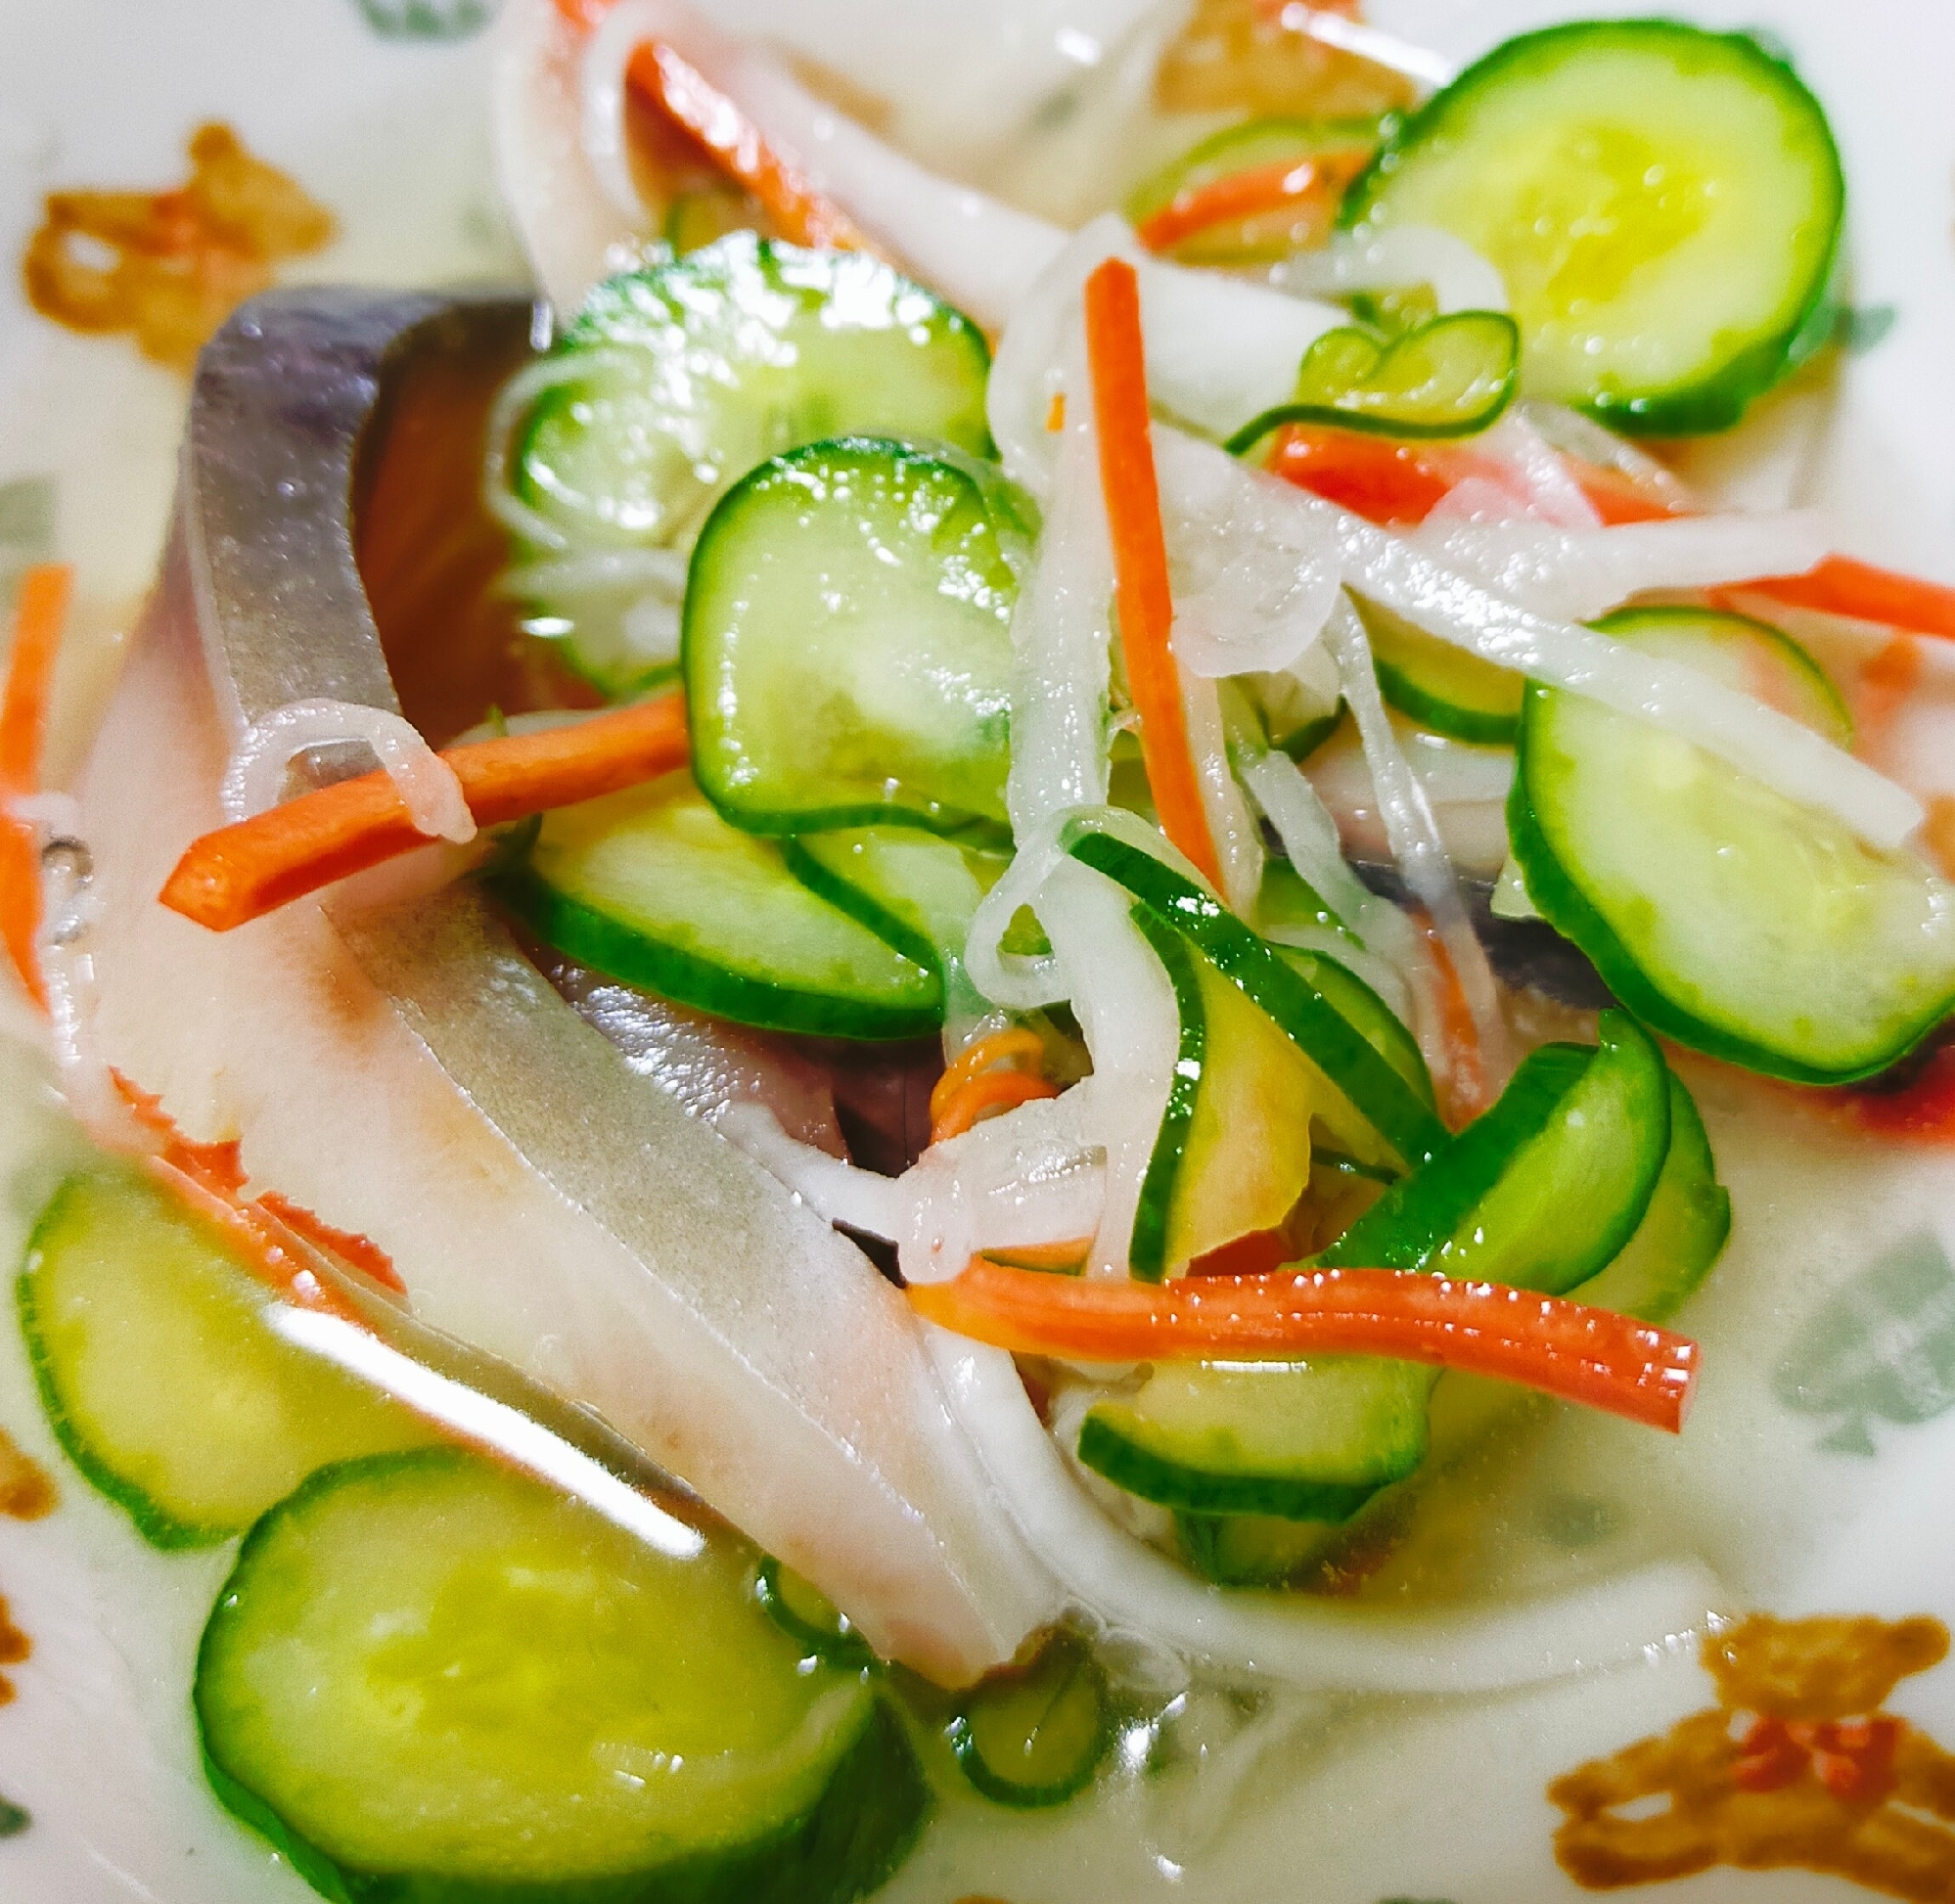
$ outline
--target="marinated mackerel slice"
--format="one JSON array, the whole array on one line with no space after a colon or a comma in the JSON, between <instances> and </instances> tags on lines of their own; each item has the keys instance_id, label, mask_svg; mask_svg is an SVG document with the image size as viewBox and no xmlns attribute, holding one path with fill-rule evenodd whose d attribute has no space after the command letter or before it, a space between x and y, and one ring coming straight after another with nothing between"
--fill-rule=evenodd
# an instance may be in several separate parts
<instances>
[{"instance_id":1,"label":"marinated mackerel slice","mask_svg":"<svg viewBox=\"0 0 1955 1904\"><path fill-rule=\"evenodd\" d=\"M1026 530L1004 479L980 466L894 440L855 437L811 445L762 465L726 495L702 533L693 558L684 616L683 662L698 784L729 821L756 833L789 834L895 821L1000 846L1009 843L1003 795L1008 760L1012 653L1009 626L1018 587L1014 565Z\"/></svg>"},{"instance_id":2,"label":"marinated mackerel slice","mask_svg":"<svg viewBox=\"0 0 1955 1904\"><path fill-rule=\"evenodd\" d=\"M1910 851L1876 852L1836 819L1787 799L1670 733L1568 693L1529 687L1508 821L1515 856L1535 908L1588 956L1614 994L1652 1028L1683 1044L1775 1077L1815 1084L1844 1083L1881 1072L1907 1053L1955 1008L1955 889ZM1800 650L1737 618L1654 609L1608 617L1599 628L1708 672L1737 676L1830 735L1840 734L1838 698Z\"/></svg>"},{"instance_id":3,"label":"marinated mackerel slice","mask_svg":"<svg viewBox=\"0 0 1955 1904\"><path fill-rule=\"evenodd\" d=\"M1823 110L1792 69L1748 34L1714 34L1668 20L1583 22L1518 36L1494 49L1404 121L1345 202L1345 221L1370 228L1434 225L1466 239L1503 274L1522 334L1524 387L1532 394L1577 404L1620 431L1668 435L1723 429L1824 339L1827 291L1838 250L1845 192L1841 163Z\"/></svg>"},{"instance_id":4,"label":"marinated mackerel slice","mask_svg":"<svg viewBox=\"0 0 1955 1904\"><path fill-rule=\"evenodd\" d=\"M137 1171L104 1168L77 1173L63 1184L36 1223L16 1291L21 1319L44 1408L62 1445L92 1484L126 1510L147 1540L165 1549L210 1545L234 1537L321 1465L354 1455L426 1446L436 1432L411 1412L273 1333L262 1312L277 1297L241 1262L219 1230Z\"/></svg>"},{"instance_id":5,"label":"marinated mackerel slice","mask_svg":"<svg viewBox=\"0 0 1955 1904\"><path fill-rule=\"evenodd\" d=\"M874 932L813 892L788 870L779 847L726 825L682 770L648 785L546 815L526 855L494 876L494 888L535 933L556 950L597 972L746 1025L848 1038L894 1039L927 1033L942 1020L942 983L935 972L903 957Z\"/></svg>"},{"instance_id":6,"label":"marinated mackerel slice","mask_svg":"<svg viewBox=\"0 0 1955 1904\"><path fill-rule=\"evenodd\" d=\"M203 1636L193 1696L205 1758L217 1793L329 1897L561 1904L626 1898L706 1904L842 1904L877 1886L907 1849L928 1810L928 1790L904 1730L869 1674L821 1662L774 1623L752 1593L753 1555L737 1537L674 1522L663 1551L579 1504L471 1453L445 1451L353 1461L324 1471L252 1528Z\"/></svg>"}]
</instances>

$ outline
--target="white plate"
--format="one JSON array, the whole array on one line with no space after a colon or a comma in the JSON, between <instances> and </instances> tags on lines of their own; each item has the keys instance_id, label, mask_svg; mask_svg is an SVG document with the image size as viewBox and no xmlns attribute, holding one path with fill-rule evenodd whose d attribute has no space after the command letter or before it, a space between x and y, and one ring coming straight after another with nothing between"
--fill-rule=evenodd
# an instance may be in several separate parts
<instances>
[{"instance_id":1,"label":"white plate","mask_svg":"<svg viewBox=\"0 0 1955 1904\"><path fill-rule=\"evenodd\" d=\"M1943 1482L1955 1447L1955 1284L1935 1233L1955 1246L1955 1155L1880 1156L1806 1133L1787 1168L1734 1129L1714 1082L1703 1092L1746 1237L1691 1319L1715 1353L1687 1459L1611 1425L1582 1424L1545 1444L1571 1519L1564 1527L1503 1527L1503 1538L1571 1549L1581 1527L1655 1516L1718 1570L1738 1606L1955 1616L1955 1531ZM1579 1896L1553 1863L1548 1780L1707 1703L1707 1681L1686 1651L1626 1673L1486 1701L1332 1707L1294 1699L1229 1738L1201 1789L1141 1787L1019 1828L976 1804L950 1808L887 1895L928 1904L981 1890L1023 1904L1289 1898L1331 1904L1412 1897L1488 1903ZM490 186L482 42L381 35L353 0L0 0L0 254L17 257L47 191L63 185L157 186L181 175L183 139L198 120L221 117L341 213L343 235L303 275L403 284L514 276L520 262ZM12 1323L0 1330L0 1424L62 1478L61 1511L33 1525L0 1521L0 1590L35 1648L0 1716L0 1791L31 1813L31 1828L0 1842L0 1899L9 1904L297 1904L310 1890L210 1800L198 1765L186 1695L196 1637L229 1557L155 1554L59 1460L41 1420ZM1835 512L1841 548L1955 581L1955 124L1945 107L1955 57L1955 11L1927 0L1703 0L1706 24L1766 24L1791 45L1832 111L1853 188L1854 298L1895 311L1886 340L1848 363L1801 488ZM31 316L11 281L0 300L0 480L51 478L58 553L80 565L80 639L65 675L55 769L70 764L153 563L167 513L183 385L119 341L75 339ZM728 24L771 26L901 107L905 123L941 149L977 152L1015 112L1113 46L1139 10L1132 0L1010 0L966 9L941 0L721 0ZM41 1077L25 1050L0 1044L0 1155L12 1173L0 1216L0 1261L13 1261L46 1173ZM1378 0L1378 23L1462 59L1515 29L1568 16L1553 0ZM1860 1383L1830 1415L1800 1414L1792 1358L1845 1332L1856 1301L1872 1334ZM1682 1904L1867 1896L1837 1879L1710 1871L1662 1893ZM1904 1684L1892 1707L1955 1740L1955 1665ZM1880 1309L1867 1273L1912 1237L1927 1238L1918 1302ZM414 0L427 20L469 0Z\"/></svg>"}]
</instances>

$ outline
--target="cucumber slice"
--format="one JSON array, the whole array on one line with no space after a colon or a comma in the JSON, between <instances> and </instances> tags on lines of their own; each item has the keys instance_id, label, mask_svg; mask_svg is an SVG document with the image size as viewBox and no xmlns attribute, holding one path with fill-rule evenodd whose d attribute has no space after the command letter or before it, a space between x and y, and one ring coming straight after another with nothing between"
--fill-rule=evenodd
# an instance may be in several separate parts
<instances>
[{"instance_id":1,"label":"cucumber slice","mask_svg":"<svg viewBox=\"0 0 1955 1904\"><path fill-rule=\"evenodd\" d=\"M1955 1008L1955 889L1909 853L1873 851L1836 820L1787 800L1674 736L1571 694L1529 688L1508 818L1514 855L1534 907L1586 954L1615 997L1658 1032L1758 1072L1803 1083L1840 1084L1881 1072L1908 1052ZM1710 670L1779 653L1694 612L1642 611L1596 625ZM1782 658L1778 680L1822 702L1814 677Z\"/></svg>"},{"instance_id":2,"label":"cucumber slice","mask_svg":"<svg viewBox=\"0 0 1955 1904\"><path fill-rule=\"evenodd\" d=\"M1748 34L1714 34L1669 20L1583 22L1518 36L1485 55L1400 125L1345 202L1344 219L1354 226L1433 225L1458 234L1501 270L1520 325L1528 391L1580 406L1619 431L1669 435L1724 429L1810 349L1839 247L1844 200L1842 168L1822 109L1794 72Z\"/></svg>"},{"instance_id":3,"label":"cucumber slice","mask_svg":"<svg viewBox=\"0 0 1955 1904\"><path fill-rule=\"evenodd\" d=\"M1722 1252L1731 1226L1730 1197L1716 1179L1715 1162L1702 1119L1689 1090L1673 1073L1669 1079L1671 1138L1668 1151L1641 1225L1624 1248L1606 1268L1571 1292L1583 1302L1654 1323L1668 1320L1700 1284Z\"/></svg>"},{"instance_id":4,"label":"cucumber slice","mask_svg":"<svg viewBox=\"0 0 1955 1904\"><path fill-rule=\"evenodd\" d=\"M1369 984L1329 954L1288 946L1277 947L1278 956L1295 970L1360 1034L1423 1101L1432 1101L1432 1082L1415 1035Z\"/></svg>"},{"instance_id":5,"label":"cucumber slice","mask_svg":"<svg viewBox=\"0 0 1955 1904\"><path fill-rule=\"evenodd\" d=\"M1360 166L1379 145L1380 122L1373 118L1257 118L1214 133L1150 177L1131 194L1124 208L1128 222L1140 227L1183 199L1227 181L1323 160L1348 167ZM1265 208L1206 225L1168 248L1167 254L1182 263L1231 266L1277 260L1321 242L1329 218L1323 199L1314 193L1292 204Z\"/></svg>"},{"instance_id":6,"label":"cucumber slice","mask_svg":"<svg viewBox=\"0 0 1955 1904\"><path fill-rule=\"evenodd\" d=\"M1313 982L1196 884L1142 850L1086 826L1072 826L1061 837L1065 850L1121 885L1159 922L1177 931L1284 1031L1317 1071L1316 1113L1338 1141L1337 1148L1362 1161L1423 1162L1438 1153L1449 1137L1432 1107L1430 1083L1410 1082Z\"/></svg>"},{"instance_id":7,"label":"cucumber slice","mask_svg":"<svg viewBox=\"0 0 1955 1904\"><path fill-rule=\"evenodd\" d=\"M1477 434L1493 425L1514 398L1520 366L1519 333L1513 319L1500 312L1467 311L1439 317L1384 341L1355 327L1341 327L1318 337L1304 355L1294 399L1257 416L1225 445L1234 455L1248 456L1276 430L1292 424L1327 426L1407 439L1433 439Z\"/></svg>"},{"instance_id":8,"label":"cucumber slice","mask_svg":"<svg viewBox=\"0 0 1955 1904\"><path fill-rule=\"evenodd\" d=\"M1183 1514L1176 1517L1176 1533L1187 1564L1204 1578L1222 1586L1274 1588L1288 1585L1307 1566L1322 1556L1338 1538L1338 1528L1328 1523L1287 1520L1265 1516L1211 1516Z\"/></svg>"},{"instance_id":9,"label":"cucumber slice","mask_svg":"<svg viewBox=\"0 0 1955 1904\"><path fill-rule=\"evenodd\" d=\"M726 825L682 770L648 785L545 815L527 856L491 876L491 886L537 936L562 954L613 977L743 1024L856 1039L894 1039L925 1034L941 1024L942 985L936 974L904 958L866 928L810 891L790 873L777 846Z\"/></svg>"},{"instance_id":10,"label":"cucumber slice","mask_svg":"<svg viewBox=\"0 0 1955 1904\"><path fill-rule=\"evenodd\" d=\"M850 438L811 445L762 465L724 497L699 539L690 573L681 646L699 785L729 821L755 833L796 833L893 821L1008 843L1003 793L1009 758L1010 620L1018 587L1012 561L1024 528L999 477L893 440Z\"/></svg>"},{"instance_id":11,"label":"cucumber slice","mask_svg":"<svg viewBox=\"0 0 1955 1904\"><path fill-rule=\"evenodd\" d=\"M919 1829L927 1791L905 1733L868 1675L822 1664L780 1629L753 1596L751 1550L714 1533L692 1556L662 1554L540 1484L467 1452L443 1451L353 1461L322 1472L253 1527L204 1633L193 1693L207 1767L218 1795L328 1896L430 1904L598 1904L598 1900L713 1904L853 1899L887 1875Z\"/></svg>"},{"instance_id":12,"label":"cucumber slice","mask_svg":"<svg viewBox=\"0 0 1955 1904\"><path fill-rule=\"evenodd\" d=\"M1239 1237L1279 1227L1309 1184L1314 1070L1274 1021L1167 927L1137 905L1135 919L1164 964L1174 987L1180 1019L1180 1043L1169 1100L1140 1194L1130 1248L1131 1272L1139 1280L1155 1281Z\"/></svg>"},{"instance_id":13,"label":"cucumber slice","mask_svg":"<svg viewBox=\"0 0 1955 1904\"><path fill-rule=\"evenodd\" d=\"M974 911L1010 863L1004 855L965 847L913 828L885 825L798 836L782 842L786 865L809 888L866 926L913 963L946 975L961 963Z\"/></svg>"},{"instance_id":14,"label":"cucumber slice","mask_svg":"<svg viewBox=\"0 0 1955 1904\"><path fill-rule=\"evenodd\" d=\"M1313 929L1351 937L1346 924L1287 860L1272 857L1266 861L1257 898L1257 923L1264 932L1283 929Z\"/></svg>"},{"instance_id":15,"label":"cucumber slice","mask_svg":"<svg viewBox=\"0 0 1955 1904\"><path fill-rule=\"evenodd\" d=\"M989 1676L962 1701L947 1731L958 1763L973 1786L988 1799L1018 1808L1043 1808L1065 1803L1090 1785L1114 1741L1113 1711L1106 1677L1085 1645L1064 1633L1047 1642L1031 1664Z\"/></svg>"},{"instance_id":16,"label":"cucumber slice","mask_svg":"<svg viewBox=\"0 0 1955 1904\"><path fill-rule=\"evenodd\" d=\"M1321 1263L1427 1270L1560 1294L1596 1274L1631 1240L1647 1209L1670 1144L1668 1072L1654 1043L1624 1013L1609 1011L1600 1020L1598 1049L1551 1045L1529 1055L1494 1109L1467 1129L1437 1160L1392 1189L1320 1259Z\"/></svg>"},{"instance_id":17,"label":"cucumber slice","mask_svg":"<svg viewBox=\"0 0 1955 1904\"><path fill-rule=\"evenodd\" d=\"M1518 736L1526 677L1509 669L1501 668L1433 636L1372 603L1357 603L1371 642L1380 691L1391 705L1424 728L1465 744L1512 747Z\"/></svg>"},{"instance_id":18,"label":"cucumber slice","mask_svg":"<svg viewBox=\"0 0 1955 1904\"><path fill-rule=\"evenodd\" d=\"M1333 1524L1345 1520L1380 1488L1410 1473L1425 1457L1432 1371L1416 1364L1366 1357L1324 1357L1306 1364L1229 1365L1159 1364L1133 1398L1094 1403L1081 1424L1077 1446L1079 1462L1128 1492L1169 1508L1199 1515L1250 1515Z\"/></svg>"},{"instance_id":19,"label":"cucumber slice","mask_svg":"<svg viewBox=\"0 0 1955 1904\"><path fill-rule=\"evenodd\" d=\"M983 407L989 350L976 325L864 251L809 251L742 231L672 261L614 277L596 287L556 346L568 376L539 394L520 428L515 485L521 498L580 545L630 547L680 541L730 484L767 458L795 446L848 432L914 432L982 456L990 447Z\"/></svg>"},{"instance_id":20,"label":"cucumber slice","mask_svg":"<svg viewBox=\"0 0 1955 1904\"><path fill-rule=\"evenodd\" d=\"M63 1446L89 1481L127 1512L145 1538L164 1549L210 1545L234 1537L318 1467L342 1457L428 1444L436 1434L415 1415L274 1335L261 1313L274 1297L234 1253L222 1234L142 1175L103 1169L80 1172L63 1183L35 1225L16 1290L19 1311L43 1405Z\"/></svg>"},{"instance_id":21,"label":"cucumber slice","mask_svg":"<svg viewBox=\"0 0 1955 1904\"><path fill-rule=\"evenodd\" d=\"M815 1585L769 1556L761 1562L755 1580L755 1595L777 1624L811 1655L836 1665L865 1667L873 1663L873 1652L857 1629Z\"/></svg>"}]
</instances>

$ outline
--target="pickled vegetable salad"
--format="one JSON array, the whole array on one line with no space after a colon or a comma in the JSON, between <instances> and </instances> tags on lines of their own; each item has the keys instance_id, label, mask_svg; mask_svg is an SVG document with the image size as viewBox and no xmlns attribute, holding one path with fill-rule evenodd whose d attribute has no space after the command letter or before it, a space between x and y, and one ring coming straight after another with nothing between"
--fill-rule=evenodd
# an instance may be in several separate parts
<instances>
[{"instance_id":1,"label":"pickled vegetable salad","mask_svg":"<svg viewBox=\"0 0 1955 1904\"><path fill-rule=\"evenodd\" d=\"M1337 1622L1290 1588L1387 1552L1438 1436L1497 1427L1492 1388L1434 1428L1434 1385L1477 1373L1678 1430L1698 1351L1664 1327L1714 1265L1734 1217L1677 1051L1799 1084L1887 1076L1955 1006L1955 892L1913 845L1922 805L1858 755L1846 700L1813 652L1730 602L1949 633L1947 594L1834 556L1807 518L1719 514L1630 439L1729 428L1827 336L1844 194L1824 113L1792 69L1751 40L1657 21L1570 25L1510 41L1408 113L1376 119L1248 119L1206 139L1072 236L929 176L663 0L584 9L584 160L637 225L646 212L620 160L622 93L640 93L727 181L669 206L668 242L595 285L514 178L564 323L497 406L486 483L532 629L620 708L430 751L369 711L355 728L386 769L252 815L264 763L332 736L332 704L286 710L251 734L227 786L241 817L191 847L163 902L219 931L432 837L494 828L477 863L568 999L614 1036L638 992L760 1034L942 1042L929 1144L887 1172L845 1161L828 1121L679 1078L697 1110L834 1222L891 1254L983 1473L1079 1613L1189 1658L1308 1682L1462 1690L1502 1683L1501 1642L1456 1620L1445 1646ZM681 1495L568 1502L320 1367L264 1278L388 1266L280 1199L244 1197L235 1147L187 1146L123 1085L155 1139L143 1171L77 1176L45 1212L17 1293L47 1414L78 1467L163 1546L244 1540L199 1657L196 1708L215 1788L329 1896L847 1898L879 1883L916 1835L930 1798L912 1735L846 1614ZM1114 1699L1090 1652L1065 1636L932 1715L972 1788L997 1804L1057 1805L1088 1786L1110 1747ZM1599 1016L1516 997L1481 943L1491 910L1578 973ZM61 1023L71 1000L57 939L11 900L6 942ZM1585 1660L1615 1604L1572 1599L1540 1615L1530 1655ZM36 687L17 661L0 740L32 726ZM8 742L9 798L34 791Z\"/></svg>"}]
</instances>

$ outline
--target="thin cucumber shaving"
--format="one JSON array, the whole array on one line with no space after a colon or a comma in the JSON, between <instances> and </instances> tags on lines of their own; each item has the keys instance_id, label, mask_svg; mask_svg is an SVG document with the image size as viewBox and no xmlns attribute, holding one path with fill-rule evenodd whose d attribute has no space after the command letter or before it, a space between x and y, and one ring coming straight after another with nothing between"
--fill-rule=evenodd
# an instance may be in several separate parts
<instances>
[{"instance_id":1,"label":"thin cucumber shaving","mask_svg":"<svg viewBox=\"0 0 1955 1904\"><path fill-rule=\"evenodd\" d=\"M1183 935L1232 983L1273 1020L1320 1074L1317 1114L1339 1140L1339 1148L1364 1161L1392 1160L1411 1165L1437 1154L1448 1136L1432 1104L1430 1081L1413 1082L1298 970L1189 879L1142 850L1088 827L1074 827L1064 839L1066 850L1124 887L1160 923Z\"/></svg>"},{"instance_id":2,"label":"thin cucumber shaving","mask_svg":"<svg viewBox=\"0 0 1955 1904\"><path fill-rule=\"evenodd\" d=\"M1840 238L1845 194L1839 157L1822 109L1792 69L1748 34L1716 34L1664 19L1576 23L1520 36L1494 49L1401 124L1345 202L1344 219L1357 227L1435 226L1464 238L1503 275L1521 330L1526 389L1584 408L1620 431L1665 435L1725 429L1818 342Z\"/></svg>"},{"instance_id":3,"label":"thin cucumber shaving","mask_svg":"<svg viewBox=\"0 0 1955 1904\"><path fill-rule=\"evenodd\" d=\"M1431 439L1478 434L1495 423L1514 397L1520 363L1519 334L1512 318L1498 312L1466 311L1439 317L1384 341L1359 328L1339 328L1319 337L1304 355L1295 397L1253 419L1227 442L1230 452L1246 456L1285 425L1328 426L1408 439Z\"/></svg>"},{"instance_id":4,"label":"thin cucumber shaving","mask_svg":"<svg viewBox=\"0 0 1955 1904\"><path fill-rule=\"evenodd\" d=\"M1589 957L1614 995L1647 1024L1681 1043L1770 1075L1812 1084L1844 1083L1881 1072L1908 1053L1955 1008L1955 889L1909 851L1877 852L1836 819L1789 800L1670 733L1568 693L1529 687L1508 821L1513 850L1532 905ZM1838 732L1838 701L1812 664L1776 634L1767 642L1751 624L1694 612L1637 611L1604 620L1603 630L1713 673L1737 670L1794 713L1802 702L1820 731Z\"/></svg>"},{"instance_id":5,"label":"thin cucumber shaving","mask_svg":"<svg viewBox=\"0 0 1955 1904\"><path fill-rule=\"evenodd\" d=\"M1313 1070L1274 1021L1167 927L1137 906L1136 919L1169 973L1180 1018L1180 1044L1170 1098L1143 1184L1129 1253L1133 1275L1156 1281L1239 1237L1280 1227L1310 1180Z\"/></svg>"},{"instance_id":6,"label":"thin cucumber shaving","mask_svg":"<svg viewBox=\"0 0 1955 1904\"><path fill-rule=\"evenodd\" d=\"M685 256L598 285L536 376L542 387L512 428L515 496L567 551L532 567L530 628L561 640L567 659L601 688L617 695L642 690L651 671L668 659L678 597L673 588L630 588L631 563L664 551L677 563L724 489L772 454L849 431L913 433L980 456L990 448L983 408L989 352L975 325L865 252L810 251L727 229L727 221L750 222L750 208L737 194L683 194L669 211L667 239Z\"/></svg>"},{"instance_id":7,"label":"thin cucumber shaving","mask_svg":"<svg viewBox=\"0 0 1955 1904\"><path fill-rule=\"evenodd\" d=\"M220 1797L328 1897L408 1904L578 1904L626 1899L672 1904L842 1904L879 1884L915 1836L929 1799L911 1745L870 1674L822 1662L773 1620L752 1592L753 1557L736 1538L710 1532L662 1552L579 1504L474 1454L443 1451L353 1461L324 1471L252 1528L203 1636L193 1695L207 1769Z\"/></svg>"},{"instance_id":8,"label":"thin cucumber shaving","mask_svg":"<svg viewBox=\"0 0 1955 1904\"><path fill-rule=\"evenodd\" d=\"M436 1433L416 1416L274 1334L264 1316L275 1297L238 1258L220 1232L140 1174L106 1169L81 1172L64 1183L37 1222L16 1289L20 1314L44 1407L65 1449L93 1485L124 1509L148 1541L164 1548L205 1546L235 1537L319 1466L344 1457L426 1445Z\"/></svg>"},{"instance_id":9,"label":"thin cucumber shaving","mask_svg":"<svg viewBox=\"0 0 1955 1904\"><path fill-rule=\"evenodd\" d=\"M541 940L592 970L740 1023L848 1038L891 1039L926 1034L941 1021L943 990L937 974L905 958L864 926L809 890L786 867L779 846L727 826L681 770L648 786L547 814L527 854L493 876L496 892Z\"/></svg>"},{"instance_id":10,"label":"thin cucumber shaving","mask_svg":"<svg viewBox=\"0 0 1955 1904\"><path fill-rule=\"evenodd\" d=\"M1050 1640L1029 1664L990 1676L964 1699L952 1719L948 1733L956 1760L973 1786L993 1802L1019 1808L1045 1808L1065 1803L1089 1786L1114 1742L1113 1710L1105 1675L1085 1645L1065 1633Z\"/></svg>"},{"instance_id":11,"label":"thin cucumber shaving","mask_svg":"<svg viewBox=\"0 0 1955 1904\"><path fill-rule=\"evenodd\" d=\"M1358 608L1371 641L1376 674L1386 701L1415 723L1442 736L1472 745L1511 746L1518 736L1525 680L1521 674L1495 665L1428 633L1387 610L1362 601Z\"/></svg>"},{"instance_id":12,"label":"thin cucumber shaving","mask_svg":"<svg viewBox=\"0 0 1955 1904\"><path fill-rule=\"evenodd\" d=\"M748 831L786 834L896 821L1002 845L1010 714L1011 616L1018 589L1013 562L1025 527L1002 479L980 468L895 441L853 438L812 445L765 464L725 496L694 552L685 612L683 657L698 783L725 816Z\"/></svg>"}]
</instances>

